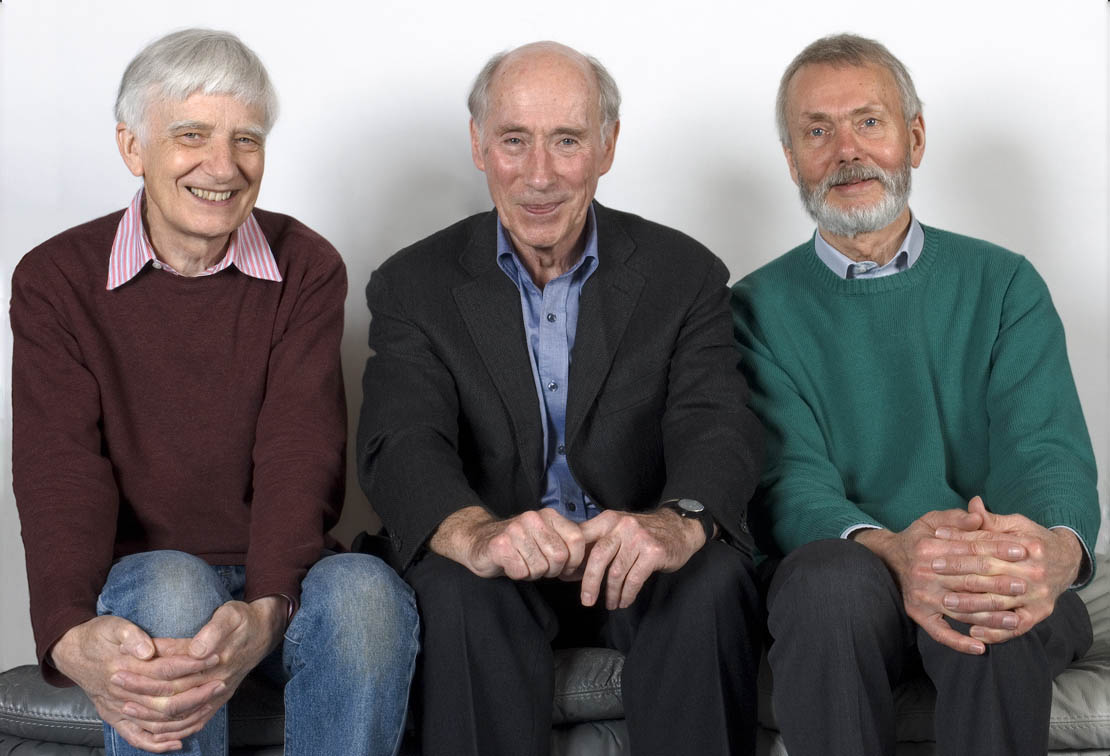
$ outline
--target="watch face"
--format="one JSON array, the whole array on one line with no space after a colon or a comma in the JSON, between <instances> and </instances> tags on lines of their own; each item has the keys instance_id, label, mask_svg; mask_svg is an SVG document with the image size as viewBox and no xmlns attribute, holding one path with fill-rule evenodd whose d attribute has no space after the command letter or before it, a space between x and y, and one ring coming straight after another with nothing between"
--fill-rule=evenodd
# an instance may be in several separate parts
<instances>
[{"instance_id":1,"label":"watch face","mask_svg":"<svg viewBox=\"0 0 1110 756\"><path fill-rule=\"evenodd\" d=\"M685 512L691 515L699 515L706 510L703 504L693 499L681 499L675 504Z\"/></svg>"}]
</instances>

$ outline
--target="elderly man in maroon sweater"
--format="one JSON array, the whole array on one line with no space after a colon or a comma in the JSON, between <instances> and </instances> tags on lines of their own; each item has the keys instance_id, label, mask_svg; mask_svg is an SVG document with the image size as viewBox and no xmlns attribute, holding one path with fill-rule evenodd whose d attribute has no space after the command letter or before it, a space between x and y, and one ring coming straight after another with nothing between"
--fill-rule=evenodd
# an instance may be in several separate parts
<instances>
[{"instance_id":1,"label":"elderly man in maroon sweater","mask_svg":"<svg viewBox=\"0 0 1110 756\"><path fill-rule=\"evenodd\" d=\"M104 721L106 751L111 754L176 751L207 755L227 752L226 702L247 673L259 664L286 683L286 754L390 754L398 751L417 646L417 619L411 591L383 562L365 554L327 554L336 546L324 535L337 519L343 496L345 411L339 353L346 286L344 263L329 242L288 216L253 209L263 172L265 139L276 114L276 99L261 61L232 34L188 29L153 42L127 67L117 102L117 142L125 164L144 184L128 208L57 235L24 257L13 276L13 470L27 559L32 619L42 673L54 684L76 683L91 697Z\"/></svg>"}]
</instances>

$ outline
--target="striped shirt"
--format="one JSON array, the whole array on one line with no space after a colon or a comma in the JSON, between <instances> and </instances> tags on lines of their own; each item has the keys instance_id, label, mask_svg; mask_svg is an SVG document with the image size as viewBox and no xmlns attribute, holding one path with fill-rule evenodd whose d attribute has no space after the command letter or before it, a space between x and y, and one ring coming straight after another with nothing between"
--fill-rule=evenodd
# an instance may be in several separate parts
<instances>
[{"instance_id":1,"label":"striped shirt","mask_svg":"<svg viewBox=\"0 0 1110 756\"><path fill-rule=\"evenodd\" d=\"M148 262L156 268L178 274L171 267L157 258L144 230L142 218L143 189L139 189L119 223L113 242L109 263L107 290L112 290L130 281ZM232 265L245 274L254 278L278 282L282 280L270 246L252 213L237 230L232 232L227 252L221 261L205 270L201 275L213 275Z\"/></svg>"}]
</instances>

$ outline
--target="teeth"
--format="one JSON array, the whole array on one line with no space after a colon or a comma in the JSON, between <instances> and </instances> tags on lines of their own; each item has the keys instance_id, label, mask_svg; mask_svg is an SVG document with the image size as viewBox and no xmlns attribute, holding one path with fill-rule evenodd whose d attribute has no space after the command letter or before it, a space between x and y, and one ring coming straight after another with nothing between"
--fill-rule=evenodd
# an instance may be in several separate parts
<instances>
[{"instance_id":1,"label":"teeth","mask_svg":"<svg viewBox=\"0 0 1110 756\"><path fill-rule=\"evenodd\" d=\"M228 199L231 195L233 191L215 192L190 187L189 191L196 196L203 199L211 201L222 201Z\"/></svg>"}]
</instances>

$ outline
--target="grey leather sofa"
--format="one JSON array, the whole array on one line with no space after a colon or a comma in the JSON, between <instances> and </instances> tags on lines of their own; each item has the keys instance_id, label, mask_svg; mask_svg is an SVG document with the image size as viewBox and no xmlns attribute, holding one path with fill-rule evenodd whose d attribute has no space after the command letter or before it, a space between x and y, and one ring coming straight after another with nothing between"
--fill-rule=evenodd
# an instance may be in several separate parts
<instances>
[{"instance_id":1,"label":"grey leather sofa","mask_svg":"<svg viewBox=\"0 0 1110 756\"><path fill-rule=\"evenodd\" d=\"M100 723L89 700L78 689L55 689L42 681L35 666L20 666L0 674L0 756L98 756L103 753ZM630 754L620 698L622 658L617 652L598 649L577 649L557 652L553 742L553 756L614 756ZM1051 754L1110 754L1110 560L1102 557L1097 579L1081 592L1091 614L1095 639L1088 654L1055 680L1050 739ZM250 677L231 702L231 742L235 756L280 756L283 724L280 690ZM913 681L897 691L899 756L930 756L935 753L931 743L934 692L926 681ZM764 665L759 684L760 707L759 756L786 756L770 705L771 676ZM415 756L419 749L408 741L404 753Z\"/></svg>"},{"instance_id":2,"label":"grey leather sofa","mask_svg":"<svg viewBox=\"0 0 1110 756\"><path fill-rule=\"evenodd\" d=\"M0 674L0 756L100 756L104 753L101 723L87 697L77 688L56 689L43 681L36 665L22 665ZM554 701L552 742L554 756L613 756L629 753L620 697L620 677L623 659L619 653L601 649L574 649L556 653L556 696ZM284 724L281 690L265 679L249 676L230 702L230 742L233 756L281 756ZM420 752L410 737L401 753L414 756Z\"/></svg>"}]
</instances>

